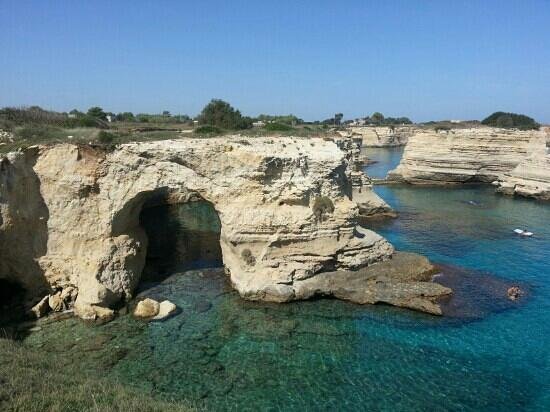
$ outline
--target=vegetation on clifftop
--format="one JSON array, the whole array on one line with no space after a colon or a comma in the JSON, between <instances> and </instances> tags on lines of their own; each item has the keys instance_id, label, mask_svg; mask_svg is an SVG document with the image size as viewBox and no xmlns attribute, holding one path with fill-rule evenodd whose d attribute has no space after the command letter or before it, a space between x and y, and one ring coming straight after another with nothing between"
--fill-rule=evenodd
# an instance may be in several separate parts
<instances>
[{"instance_id":1,"label":"vegetation on clifftop","mask_svg":"<svg viewBox=\"0 0 550 412\"><path fill-rule=\"evenodd\" d=\"M523 130L531 130L533 129L538 130L540 126L534 119L525 115L521 114L501 112L495 112L483 120L482 119L481 124L488 126L494 127L505 128L515 128Z\"/></svg>"}]
</instances>

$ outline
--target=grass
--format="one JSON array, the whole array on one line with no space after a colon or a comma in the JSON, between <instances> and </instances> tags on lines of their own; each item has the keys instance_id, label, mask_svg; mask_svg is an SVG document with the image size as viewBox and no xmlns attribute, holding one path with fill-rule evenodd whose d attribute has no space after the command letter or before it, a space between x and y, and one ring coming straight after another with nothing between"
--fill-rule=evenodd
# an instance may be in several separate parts
<instances>
[{"instance_id":1,"label":"grass","mask_svg":"<svg viewBox=\"0 0 550 412\"><path fill-rule=\"evenodd\" d=\"M75 411L125 411L149 411L188 412L196 409L188 405L156 398L151 395L123 385L117 382L97 377L97 371L87 369L65 357L63 352L57 353L45 352L30 348L22 342L0 337L0 410L8 412L35 412L50 411L54 412ZM88 356L84 352L82 356Z\"/></svg>"},{"instance_id":2,"label":"grass","mask_svg":"<svg viewBox=\"0 0 550 412\"><path fill-rule=\"evenodd\" d=\"M65 128L44 124L30 124L16 127L11 130L14 136L14 142L0 142L0 153L5 153L38 144L45 145L63 143L76 143L83 144L92 143L110 145L133 142L193 138L207 138L238 134L244 137L260 137L267 136L271 137L284 136L307 137L325 137L334 135L328 129L318 125L299 125L294 127L277 123L268 124L263 128L254 128L236 131L230 131L208 126L202 126L195 129L184 123L177 123L157 124L132 122L132 123L116 122L108 129L102 129L90 127Z\"/></svg>"}]
</instances>

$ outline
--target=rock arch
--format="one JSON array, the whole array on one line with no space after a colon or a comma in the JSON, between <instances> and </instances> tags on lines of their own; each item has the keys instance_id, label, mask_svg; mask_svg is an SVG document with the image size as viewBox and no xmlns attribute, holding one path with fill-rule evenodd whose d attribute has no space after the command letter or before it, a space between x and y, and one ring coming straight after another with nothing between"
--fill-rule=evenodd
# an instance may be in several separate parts
<instances>
[{"instance_id":1,"label":"rock arch","mask_svg":"<svg viewBox=\"0 0 550 412\"><path fill-rule=\"evenodd\" d=\"M47 246L44 254L35 259L48 283L58 288L74 287L79 291L74 310L82 317L93 317L132 295L143 269L147 241L139 224L139 216L144 204L160 194L173 202L183 203L197 196L211 203L219 216L221 227L220 242L224 265L234 287L246 298L279 301L296 300L297 283L326 270L354 269L389 258L393 252L392 246L376 233L357 227L358 206L349 198L349 181L346 174L347 155L332 142L320 139L256 138L252 144L238 136L212 139L183 139L119 145L113 152L93 147L66 144L34 148L36 163L31 166L39 181L41 198L47 210ZM311 209L315 199L322 196L329 198L335 207L320 221Z\"/></svg>"}]
</instances>

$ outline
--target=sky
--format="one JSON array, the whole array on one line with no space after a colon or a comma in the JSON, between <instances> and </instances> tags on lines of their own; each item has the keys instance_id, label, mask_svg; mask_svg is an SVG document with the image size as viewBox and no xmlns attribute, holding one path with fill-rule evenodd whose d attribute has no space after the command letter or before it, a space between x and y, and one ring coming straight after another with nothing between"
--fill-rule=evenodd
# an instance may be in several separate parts
<instances>
[{"instance_id":1,"label":"sky","mask_svg":"<svg viewBox=\"0 0 550 412\"><path fill-rule=\"evenodd\" d=\"M57 111L84 110L96 104L111 112L158 113L168 109L171 113L196 115L211 98L222 98L247 115L292 113L306 120L322 120L342 111L345 119L361 117L380 111L387 116L407 116L416 121L451 119L481 119L498 110L528 114L540 122L550 123L550 0L489 0L467 1L435 0L369 1L365 0L179 1L73 1L54 1L0 0L0 106L38 105Z\"/></svg>"}]
</instances>

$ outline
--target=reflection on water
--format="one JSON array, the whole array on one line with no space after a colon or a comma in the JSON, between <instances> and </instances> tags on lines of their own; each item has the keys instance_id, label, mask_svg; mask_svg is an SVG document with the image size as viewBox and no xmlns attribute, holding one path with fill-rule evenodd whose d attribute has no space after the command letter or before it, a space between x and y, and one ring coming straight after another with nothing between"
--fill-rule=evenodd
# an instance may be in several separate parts
<instances>
[{"instance_id":1,"label":"reflection on water","mask_svg":"<svg viewBox=\"0 0 550 412\"><path fill-rule=\"evenodd\" d=\"M244 302L230 287L221 269L205 269L176 273L142 293L161 299L171 299L182 312L164 322L141 323L126 315L98 328L90 328L75 320L60 322L28 337L26 342L44 351L63 350L66 356L95 365L99 372L158 396L199 401L210 410L348 410L411 411L550 410L550 344L550 224L550 208L547 204L498 196L487 187L423 188L403 186L376 187L376 191L401 214L398 219L370 224L400 249L419 252L444 265L449 285L465 276L464 289L481 291L468 297L477 304L469 304L468 318L436 317L387 306L362 306L328 299L286 304ZM508 282L518 283L528 291L526 298L518 304L494 298ZM533 229L535 237L527 239L513 235L514 227ZM102 343L90 351L82 347L97 341ZM463 203L474 199L480 206Z\"/></svg>"}]
</instances>

